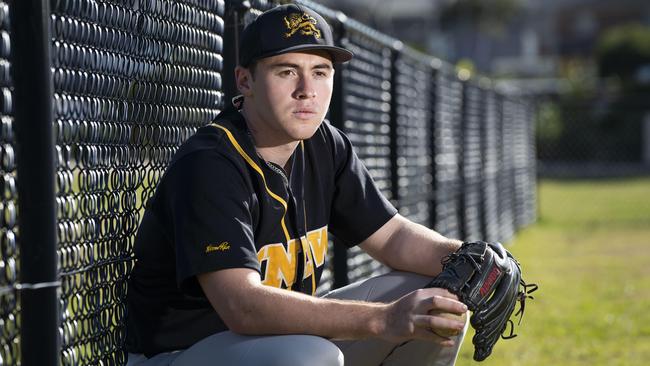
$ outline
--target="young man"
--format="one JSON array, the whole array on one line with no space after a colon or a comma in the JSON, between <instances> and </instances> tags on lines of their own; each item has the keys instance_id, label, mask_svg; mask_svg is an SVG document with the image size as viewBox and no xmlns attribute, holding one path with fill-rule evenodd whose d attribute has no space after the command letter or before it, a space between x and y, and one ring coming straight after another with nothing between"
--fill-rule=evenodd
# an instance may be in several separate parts
<instances>
[{"instance_id":1,"label":"young man","mask_svg":"<svg viewBox=\"0 0 650 366\"><path fill-rule=\"evenodd\" d=\"M128 335L129 365L344 365L371 365L388 364L411 365L453 365L467 324L442 317L438 313L464 313L468 309L446 290L434 288L423 289L441 270L441 259L462 244L403 218L379 192L344 134L323 120L329 106L333 88L334 62L347 62L353 54L333 44L331 31L324 18L307 8L290 3L265 12L243 31L239 64L235 71L237 86L242 95L234 107L228 108L181 146L167 170L145 212L135 243L136 262L128 293ZM328 230L349 246L360 245L367 253L396 271L336 290L321 298L314 296L326 258ZM449 338L436 334L453 331L459 335Z\"/></svg>"}]
</instances>

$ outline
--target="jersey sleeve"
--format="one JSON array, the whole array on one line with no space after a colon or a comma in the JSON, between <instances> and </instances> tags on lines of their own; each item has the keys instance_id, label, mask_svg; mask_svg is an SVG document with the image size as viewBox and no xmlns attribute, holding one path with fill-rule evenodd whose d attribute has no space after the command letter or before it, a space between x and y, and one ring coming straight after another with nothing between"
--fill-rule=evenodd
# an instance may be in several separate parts
<instances>
[{"instance_id":1,"label":"jersey sleeve","mask_svg":"<svg viewBox=\"0 0 650 366\"><path fill-rule=\"evenodd\" d=\"M255 248L252 220L252 201L254 197L249 190L242 172L234 162L214 151L198 151L182 158L168 171L162 193L166 200L163 209L170 225L176 260L176 279L181 289L192 292L197 286L196 275L212 271L231 268L248 268L260 271Z\"/></svg>"},{"instance_id":2,"label":"jersey sleeve","mask_svg":"<svg viewBox=\"0 0 650 366\"><path fill-rule=\"evenodd\" d=\"M376 185L367 169L355 152L349 139L341 131L329 125L333 142L333 151L335 171L334 179L335 190L332 205L330 221L330 231L348 247L354 246L366 239L382 226L397 213L396 209L384 196Z\"/></svg>"}]
</instances>

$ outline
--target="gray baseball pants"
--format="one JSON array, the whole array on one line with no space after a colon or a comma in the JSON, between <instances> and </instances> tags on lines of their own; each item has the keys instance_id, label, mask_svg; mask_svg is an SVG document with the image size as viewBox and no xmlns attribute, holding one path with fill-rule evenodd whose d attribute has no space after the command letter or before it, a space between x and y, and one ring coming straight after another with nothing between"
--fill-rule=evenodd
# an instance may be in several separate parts
<instances>
[{"instance_id":1,"label":"gray baseball pants","mask_svg":"<svg viewBox=\"0 0 650 366\"><path fill-rule=\"evenodd\" d=\"M456 337L456 345L452 347L442 347L432 342L416 340L398 344L376 339L370 339L351 341L330 341L322 337L306 335L245 336L227 331L218 333L201 340L188 349L159 354L149 359L141 355L129 354L127 366L297 366L357 366L402 365L407 366L430 365L441 366L454 365L463 337L467 329L467 324L465 330ZM390 302L416 289L422 288L432 279L428 277L406 272L391 272L386 274L364 280L329 292L323 297L380 302Z\"/></svg>"}]
</instances>

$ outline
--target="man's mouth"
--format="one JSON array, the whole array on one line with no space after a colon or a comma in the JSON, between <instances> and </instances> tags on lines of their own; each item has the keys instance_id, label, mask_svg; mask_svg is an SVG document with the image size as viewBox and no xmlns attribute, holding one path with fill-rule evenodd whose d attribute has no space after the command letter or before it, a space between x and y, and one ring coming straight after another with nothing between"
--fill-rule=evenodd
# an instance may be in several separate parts
<instances>
[{"instance_id":1,"label":"man's mouth","mask_svg":"<svg viewBox=\"0 0 650 366\"><path fill-rule=\"evenodd\" d=\"M299 109L295 110L292 112L294 116L296 116L298 118L311 118L317 113L314 111L316 110L303 108L304 109Z\"/></svg>"}]
</instances>

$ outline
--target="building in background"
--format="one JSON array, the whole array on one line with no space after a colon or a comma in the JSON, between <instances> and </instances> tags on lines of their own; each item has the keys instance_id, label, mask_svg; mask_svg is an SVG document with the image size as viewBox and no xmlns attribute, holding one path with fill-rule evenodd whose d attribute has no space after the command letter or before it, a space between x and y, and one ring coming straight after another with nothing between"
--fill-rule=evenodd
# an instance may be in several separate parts
<instances>
[{"instance_id":1,"label":"building in background","mask_svg":"<svg viewBox=\"0 0 650 366\"><path fill-rule=\"evenodd\" d=\"M650 100L650 13L650 0L377 0L320 0L325 4L401 40L412 47L491 77L503 91L530 95L538 104L537 139L539 166L543 168L567 162L571 163L569 172L589 162L613 164L646 162L644 169L650 168L649 160L642 158L644 151L650 151L650 134L643 134L645 123L650 125ZM595 171L603 171L599 164Z\"/></svg>"},{"instance_id":2,"label":"building in background","mask_svg":"<svg viewBox=\"0 0 650 366\"><path fill-rule=\"evenodd\" d=\"M348 15L401 40L416 48L451 61L470 60L478 70L489 75L540 78L553 77L561 74L563 62L577 58L590 58L600 35L609 27L632 22L650 25L650 1L642 0L414 0L394 1L390 0L322 0L323 4L342 11ZM477 17L491 18L481 24Z\"/></svg>"}]
</instances>

